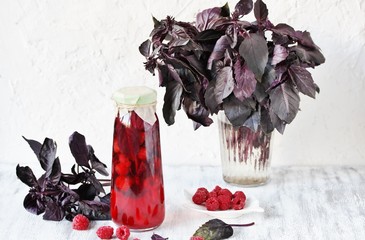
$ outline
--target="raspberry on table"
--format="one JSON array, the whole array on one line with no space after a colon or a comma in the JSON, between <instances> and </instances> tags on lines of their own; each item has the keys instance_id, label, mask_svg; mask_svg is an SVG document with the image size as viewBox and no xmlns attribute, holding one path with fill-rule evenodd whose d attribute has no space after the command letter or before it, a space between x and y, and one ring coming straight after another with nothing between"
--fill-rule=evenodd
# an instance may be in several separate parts
<instances>
[{"instance_id":1,"label":"raspberry on table","mask_svg":"<svg viewBox=\"0 0 365 240\"><path fill-rule=\"evenodd\" d=\"M109 226L102 226L101 228L100 226L96 232L97 236L101 239L111 239L113 235L114 230L113 227Z\"/></svg>"},{"instance_id":2,"label":"raspberry on table","mask_svg":"<svg viewBox=\"0 0 365 240\"><path fill-rule=\"evenodd\" d=\"M244 208L245 204L245 198L242 198L241 196L237 196L233 198L232 201L232 208L235 210L240 210Z\"/></svg>"},{"instance_id":3,"label":"raspberry on table","mask_svg":"<svg viewBox=\"0 0 365 240\"><path fill-rule=\"evenodd\" d=\"M130 235L130 231L128 227L124 225L121 226L116 229L116 235L118 239L122 240L126 240L128 239Z\"/></svg>"},{"instance_id":4,"label":"raspberry on table","mask_svg":"<svg viewBox=\"0 0 365 240\"><path fill-rule=\"evenodd\" d=\"M76 230L87 230L89 226L89 219L85 216L81 214L77 214L73 219L72 224L73 229Z\"/></svg>"},{"instance_id":5,"label":"raspberry on table","mask_svg":"<svg viewBox=\"0 0 365 240\"><path fill-rule=\"evenodd\" d=\"M219 204L220 206L218 198L212 197L211 197L207 199L205 203L206 209L210 211L215 211L219 209Z\"/></svg>"},{"instance_id":6,"label":"raspberry on table","mask_svg":"<svg viewBox=\"0 0 365 240\"><path fill-rule=\"evenodd\" d=\"M218 195L217 200L218 198L219 204L219 209L222 210L227 210L231 208L231 198L227 195Z\"/></svg>"}]
</instances>

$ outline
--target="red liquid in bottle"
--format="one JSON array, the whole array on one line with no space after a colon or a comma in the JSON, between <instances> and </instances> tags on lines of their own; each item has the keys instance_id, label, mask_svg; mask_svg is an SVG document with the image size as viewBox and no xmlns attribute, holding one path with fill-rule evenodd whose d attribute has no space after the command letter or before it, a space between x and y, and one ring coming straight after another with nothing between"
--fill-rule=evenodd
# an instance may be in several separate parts
<instances>
[{"instance_id":1,"label":"red liquid in bottle","mask_svg":"<svg viewBox=\"0 0 365 240\"><path fill-rule=\"evenodd\" d=\"M145 122L133 111L120 118L119 113L115 120L113 144L112 177L111 196L111 215L114 222L119 225L125 225L134 230L146 230L154 228L158 226L163 222L165 213L163 180L160 145L159 124L158 119L152 126Z\"/></svg>"}]
</instances>

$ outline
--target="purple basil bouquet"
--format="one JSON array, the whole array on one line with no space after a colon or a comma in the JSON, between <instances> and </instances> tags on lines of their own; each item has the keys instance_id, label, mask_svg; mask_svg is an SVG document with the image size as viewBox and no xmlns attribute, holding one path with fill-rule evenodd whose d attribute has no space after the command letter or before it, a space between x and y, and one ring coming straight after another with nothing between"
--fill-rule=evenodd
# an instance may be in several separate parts
<instances>
[{"instance_id":1,"label":"purple basil bouquet","mask_svg":"<svg viewBox=\"0 0 365 240\"><path fill-rule=\"evenodd\" d=\"M313 68L325 62L325 58L307 31L298 31L284 23L275 25L269 21L267 5L262 1L242 0L236 4L232 14L228 6L210 8L198 13L194 23L180 22L169 16L160 21L154 18L154 28L149 39L142 43L138 50L146 57L145 68L152 73L158 72L160 86L167 88L164 98L163 115L165 120L168 125L174 124L176 111L182 107L189 118L193 120L195 129L201 126L209 126L213 121L209 116L223 110L226 116L233 126L246 126L255 131L259 128L268 133L276 129L283 134L286 125L292 122L299 109L300 97L299 92L313 98L320 91L307 68ZM250 22L240 19L253 11L256 21Z\"/></svg>"}]
</instances>

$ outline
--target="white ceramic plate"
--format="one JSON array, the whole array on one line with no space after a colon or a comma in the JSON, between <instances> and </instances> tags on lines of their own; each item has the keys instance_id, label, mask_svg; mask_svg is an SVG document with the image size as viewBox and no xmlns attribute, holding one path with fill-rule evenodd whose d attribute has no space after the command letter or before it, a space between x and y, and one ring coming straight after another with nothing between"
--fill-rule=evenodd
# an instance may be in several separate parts
<instances>
[{"instance_id":1,"label":"white ceramic plate","mask_svg":"<svg viewBox=\"0 0 365 240\"><path fill-rule=\"evenodd\" d=\"M264 212L264 209L259 206L259 202L255 197L246 195L246 203L244 208L240 210L234 210L232 209L228 210L209 211L203 206L195 204L192 200L192 197L196 190L189 190L185 189L184 191L185 199L186 197L186 202L185 206L193 210L207 214L216 218L224 218L226 219L237 218L245 214L252 213L260 213Z\"/></svg>"}]
</instances>

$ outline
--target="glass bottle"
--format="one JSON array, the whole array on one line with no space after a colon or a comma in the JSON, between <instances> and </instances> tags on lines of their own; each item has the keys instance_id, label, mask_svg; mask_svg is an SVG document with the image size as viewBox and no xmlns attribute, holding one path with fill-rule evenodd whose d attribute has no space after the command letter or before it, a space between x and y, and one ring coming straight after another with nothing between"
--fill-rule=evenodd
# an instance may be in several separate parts
<instances>
[{"instance_id":1,"label":"glass bottle","mask_svg":"<svg viewBox=\"0 0 365 240\"><path fill-rule=\"evenodd\" d=\"M118 108L114 126L113 149L111 190L111 215L112 219L116 224L128 226L131 230L140 231L149 230L157 227L163 222L165 214L163 174L162 169L160 143L159 122L155 112L156 104L156 91L146 87L129 87L118 90L113 96Z\"/></svg>"}]
</instances>

